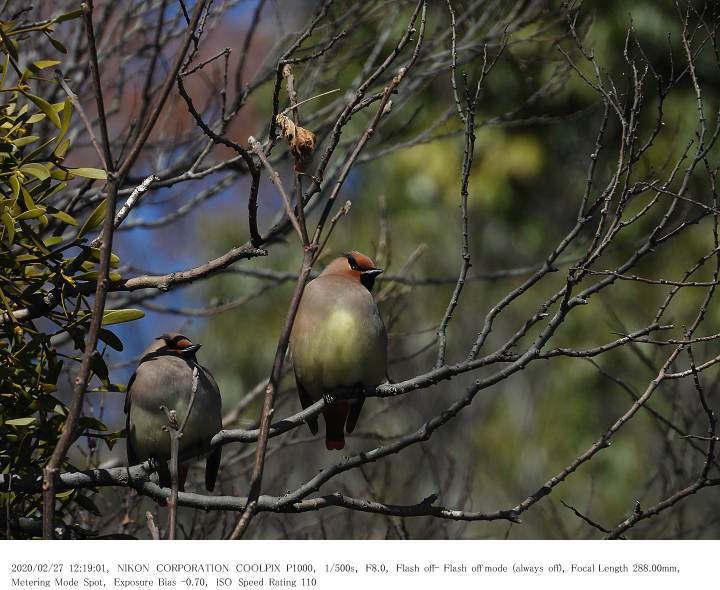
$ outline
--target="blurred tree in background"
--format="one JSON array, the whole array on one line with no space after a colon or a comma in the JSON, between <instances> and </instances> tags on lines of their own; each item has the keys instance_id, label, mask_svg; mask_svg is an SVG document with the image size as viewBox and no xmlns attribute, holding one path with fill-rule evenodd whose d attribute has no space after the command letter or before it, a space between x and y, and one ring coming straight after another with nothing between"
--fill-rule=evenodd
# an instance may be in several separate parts
<instances>
[{"instance_id":1,"label":"blurred tree in background","mask_svg":"<svg viewBox=\"0 0 720 590\"><path fill-rule=\"evenodd\" d=\"M80 19L77 3L59 1L13 14L12 6L3 8L3 30L54 26L52 45L23 32L17 59L4 38L5 63L38 61L59 39L67 49L58 65L65 86L50 74L43 76L43 101L61 117L61 140L46 120L37 142L72 140L61 155L73 168L91 168L87 182L57 186L29 171L30 194L41 190L49 208L37 216L3 179L3 211L16 220L14 240L3 217L3 300L0 465L4 531L17 538L41 535L42 496L38 477L57 445L86 363L80 414L54 489L57 536L147 536L146 510L164 527L164 511L151 500L169 494L151 480L152 465L125 470L124 445L112 446L124 424L122 388L148 341L164 332L181 331L204 345L198 357L217 376L224 402L223 463L216 497L203 496L199 463L179 501L179 537L226 538L238 529L259 459L263 468L261 492L246 538L702 538L718 536L717 369L718 194L716 186L720 113L718 18L715 2L562 3L542 0L367 1L94 2ZM390 334L390 382L371 396L343 454L333 454L301 424L269 439L265 457L256 452L266 387L305 253L250 136L255 138L295 204L302 194L309 235L321 220L328 240L311 272L347 249L363 250L385 269L374 292ZM279 112L316 135L316 148L303 173L276 120ZM273 423L300 412L288 359L275 385ZM103 310L143 311L144 319L97 331L97 351L88 314ZM22 144L20 154L2 160L4 179L28 162L66 164L33 154ZM115 266L100 308L95 286L103 251ZM110 214L97 242L102 217L135 197L117 226L109 258ZM13 116L22 95L3 93L5 120ZM73 115L68 90L76 95L88 123ZM56 297L68 284L72 310ZM90 73L96 47L99 82ZM18 140L6 121L7 145ZM6 359L25 359L17 370Z\"/></svg>"}]
</instances>

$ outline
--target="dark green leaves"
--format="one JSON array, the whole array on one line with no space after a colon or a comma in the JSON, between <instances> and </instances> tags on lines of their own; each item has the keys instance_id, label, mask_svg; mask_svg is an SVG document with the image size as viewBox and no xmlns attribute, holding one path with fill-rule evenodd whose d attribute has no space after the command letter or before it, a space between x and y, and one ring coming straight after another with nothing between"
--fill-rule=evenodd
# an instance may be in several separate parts
<instances>
[{"instance_id":1,"label":"dark green leaves","mask_svg":"<svg viewBox=\"0 0 720 590\"><path fill-rule=\"evenodd\" d=\"M107 329L101 328L99 331L99 339L109 346L117 351L122 351L124 347L121 340L111 331Z\"/></svg>"},{"instance_id":2,"label":"dark green leaves","mask_svg":"<svg viewBox=\"0 0 720 590\"><path fill-rule=\"evenodd\" d=\"M66 396L56 393L68 374L73 375L86 344L92 299L78 289L83 277L95 281L98 271L97 257L83 242L82 235L97 228L106 216L104 199L93 211L83 201L69 209L66 186L90 185L85 179L105 181L103 170L83 166L84 160L76 160L78 167L68 168L62 163L72 148L70 131L73 121L73 103L54 85L52 69L61 66L57 52L65 53L65 48L54 36L54 26L82 15L79 8L42 22L0 20L0 125L2 132L0 139L0 314L13 314L13 320L0 323L0 467L5 472L38 473L47 462L67 422ZM59 495L58 518L79 507L95 515L100 513L88 495L70 490ZM40 495L7 494L5 507L15 514L33 515L38 512ZM88 415L79 421L78 437L98 432L111 448L121 433L108 433L104 423ZM97 391L116 391L123 388L111 382L107 362L99 352L90 361L95 380L102 382ZM106 328L100 329L100 340L115 350L122 350L122 341ZM108 322L117 323L138 317L136 310L109 311ZM55 352L54 335L70 340L63 359ZM31 319L22 314L31 309Z\"/></svg>"}]
</instances>

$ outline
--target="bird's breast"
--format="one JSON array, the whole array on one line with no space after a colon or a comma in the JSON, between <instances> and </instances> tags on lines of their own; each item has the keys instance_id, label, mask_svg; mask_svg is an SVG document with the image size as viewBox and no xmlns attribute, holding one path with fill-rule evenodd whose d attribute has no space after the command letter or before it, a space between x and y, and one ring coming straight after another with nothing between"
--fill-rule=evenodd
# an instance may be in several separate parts
<instances>
[{"instance_id":1,"label":"bird's breast","mask_svg":"<svg viewBox=\"0 0 720 590\"><path fill-rule=\"evenodd\" d=\"M128 435L138 457L144 459L153 456L160 458L169 457L170 449L169 436L165 429L168 425L168 420L161 406L175 411L179 425L183 422L192 402L192 408L180 441L181 454L191 449L207 447L211 437L221 429L221 403L219 392L203 373L199 373L199 380L194 400L192 400L193 370L183 361L174 359L164 362L161 368L146 362L139 367L133 387L133 398L130 410L130 431ZM139 390L143 395L135 394Z\"/></svg>"},{"instance_id":2,"label":"bird's breast","mask_svg":"<svg viewBox=\"0 0 720 590\"><path fill-rule=\"evenodd\" d=\"M293 360L296 374L312 398L317 399L325 393L332 393L340 388L377 385L384 380L386 361L386 339L383 325L375 307L370 310L338 304L312 314L312 323L307 321L311 314L304 316L299 330L294 335L292 345Z\"/></svg>"},{"instance_id":3,"label":"bird's breast","mask_svg":"<svg viewBox=\"0 0 720 590\"><path fill-rule=\"evenodd\" d=\"M346 309L336 308L330 313L325 325L326 337L335 340L339 340L352 339L358 337L358 327L359 321L355 314Z\"/></svg>"}]
</instances>

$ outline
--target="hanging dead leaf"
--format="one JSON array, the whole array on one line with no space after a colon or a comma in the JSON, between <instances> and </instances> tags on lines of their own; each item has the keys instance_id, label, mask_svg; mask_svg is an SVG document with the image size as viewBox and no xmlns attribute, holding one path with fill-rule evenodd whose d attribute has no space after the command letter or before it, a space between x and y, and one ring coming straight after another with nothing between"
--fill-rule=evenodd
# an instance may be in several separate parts
<instances>
[{"instance_id":1,"label":"hanging dead leaf","mask_svg":"<svg viewBox=\"0 0 720 590\"><path fill-rule=\"evenodd\" d=\"M304 171L305 165L310 159L315 148L315 136L313 132L298 125L295 125L293 121L283 114L276 115L276 121L282 133L289 145L295 161L295 167L297 171Z\"/></svg>"}]
</instances>

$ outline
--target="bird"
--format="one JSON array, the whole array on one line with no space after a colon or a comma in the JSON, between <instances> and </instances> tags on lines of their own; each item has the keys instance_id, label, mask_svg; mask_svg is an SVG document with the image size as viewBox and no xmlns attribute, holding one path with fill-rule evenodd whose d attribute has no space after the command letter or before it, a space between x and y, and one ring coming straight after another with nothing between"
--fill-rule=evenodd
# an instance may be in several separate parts
<instances>
[{"instance_id":1,"label":"bird","mask_svg":"<svg viewBox=\"0 0 720 590\"><path fill-rule=\"evenodd\" d=\"M357 423L364 401L363 393L387 380L387 332L375 301L371 293L376 277L384 271L376 266L372 259L358 251L350 251L330 263L318 277L308 283L303 293L293 325L290 341L291 354L297 389L302 407L306 408L323 397L329 405L323 411L326 430L326 449L341 450L345 445L344 430L351 434ZM316 416L306 420L313 435L318 433L318 420Z\"/></svg>"},{"instance_id":2,"label":"bird","mask_svg":"<svg viewBox=\"0 0 720 590\"><path fill-rule=\"evenodd\" d=\"M190 415L185 424L179 443L180 459L183 463L179 467L179 490L183 490L189 466L185 463L188 459L209 453L206 461L205 486L209 492L214 489L221 458L221 446L211 449L210 440L222 429L221 404L221 395L217 384L211 373L197 362L196 355L201 345L192 343L190 339L180 333L168 333L156 338L143 352L137 367L128 384L125 402L127 447L128 459L130 466L152 458L160 460L159 478L161 487L170 487L170 474L167 461L170 457L170 441L168 417L162 407L175 411L178 426L182 425L190 410ZM197 368L197 379L193 376ZM196 380L194 400L193 389Z\"/></svg>"}]
</instances>

